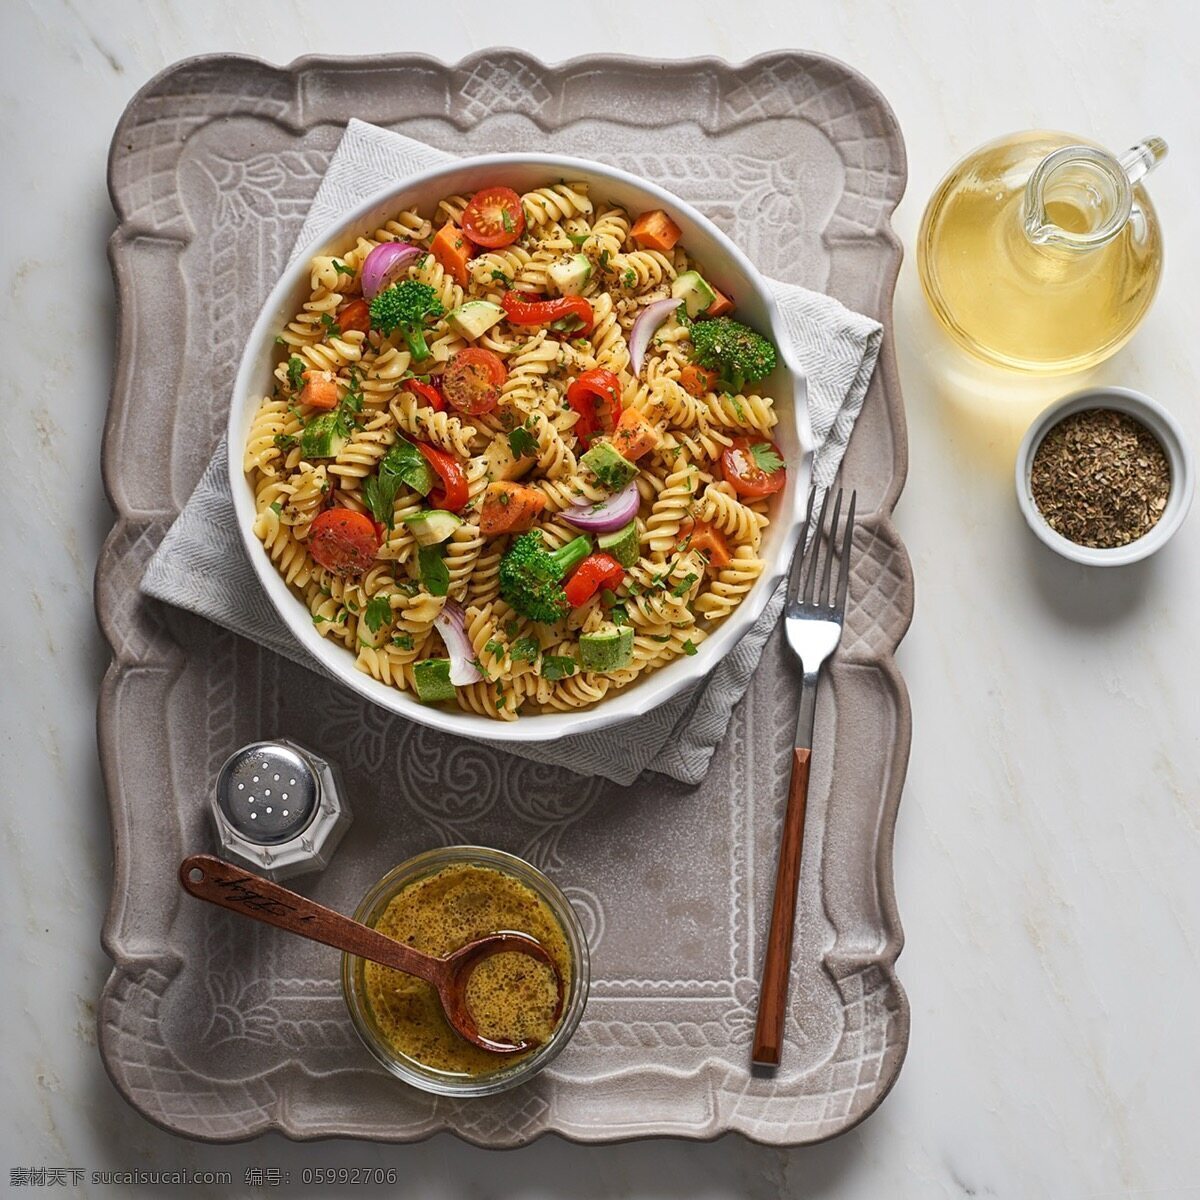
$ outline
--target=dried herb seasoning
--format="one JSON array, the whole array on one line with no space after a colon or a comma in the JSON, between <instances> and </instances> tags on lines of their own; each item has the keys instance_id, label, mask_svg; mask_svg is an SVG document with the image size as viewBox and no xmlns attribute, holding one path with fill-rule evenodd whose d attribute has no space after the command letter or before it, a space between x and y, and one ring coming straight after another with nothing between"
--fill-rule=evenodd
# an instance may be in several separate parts
<instances>
[{"instance_id":1,"label":"dried herb seasoning","mask_svg":"<svg viewBox=\"0 0 1200 1200\"><path fill-rule=\"evenodd\" d=\"M1031 491L1036 506L1053 529L1076 544L1096 548L1111 548L1125 545L1145 535L1161 519L1171 487L1170 465L1159 441L1148 428L1123 411L1096 408L1080 411L1063 418L1046 433L1035 454L1031 471Z\"/></svg>"}]
</instances>

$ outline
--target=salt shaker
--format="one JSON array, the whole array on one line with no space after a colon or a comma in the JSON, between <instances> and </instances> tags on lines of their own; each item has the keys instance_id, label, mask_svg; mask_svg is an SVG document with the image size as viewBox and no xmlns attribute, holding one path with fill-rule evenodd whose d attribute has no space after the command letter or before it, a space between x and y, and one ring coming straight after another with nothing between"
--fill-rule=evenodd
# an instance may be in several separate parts
<instances>
[{"instance_id":1,"label":"salt shaker","mask_svg":"<svg viewBox=\"0 0 1200 1200\"><path fill-rule=\"evenodd\" d=\"M241 860L275 880L324 868L352 820L350 809L342 794L337 767L318 755L286 738L252 743L236 751L222 766L210 805L223 857Z\"/></svg>"}]
</instances>

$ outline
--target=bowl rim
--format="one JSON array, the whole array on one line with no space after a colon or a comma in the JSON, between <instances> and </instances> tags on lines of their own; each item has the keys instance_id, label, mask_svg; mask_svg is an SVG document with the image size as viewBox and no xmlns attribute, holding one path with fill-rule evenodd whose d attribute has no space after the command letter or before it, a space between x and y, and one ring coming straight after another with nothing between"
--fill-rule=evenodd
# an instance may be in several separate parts
<instances>
[{"instance_id":1,"label":"bowl rim","mask_svg":"<svg viewBox=\"0 0 1200 1200\"><path fill-rule=\"evenodd\" d=\"M413 1087L432 1094L456 1097L496 1095L525 1083L553 1062L570 1042L583 1017L590 993L591 975L590 949L581 919L562 888L536 865L511 853L483 845L465 843L426 849L395 865L368 888L354 909L353 919L365 924L372 911L398 894L406 886L454 865L482 865L509 875L542 894L560 925L572 957L573 975L560 1023L546 1044L508 1069L502 1068L489 1074L464 1078L421 1071L380 1043L366 1018L367 998L358 983L359 956L342 952L339 972L342 994L350 1021L366 1050L392 1075Z\"/></svg>"},{"instance_id":2,"label":"bowl rim","mask_svg":"<svg viewBox=\"0 0 1200 1200\"><path fill-rule=\"evenodd\" d=\"M227 471L240 539L268 600L301 646L328 674L366 699L406 719L446 732L493 742L542 742L612 728L644 715L700 681L734 648L762 613L788 568L796 545L803 506L811 482L815 446L808 406L807 379L785 334L779 307L763 275L725 233L693 206L667 190L618 167L571 155L508 152L463 157L387 183L338 216L291 258L265 300L247 338L236 375L227 423ZM287 586L253 532L254 500L242 469L244 439L242 414L254 375L274 338L277 311L303 278L312 257L351 234L377 207L403 203L406 196L425 190L445 177L487 169L545 167L548 179L572 172L609 181L642 193L648 200L685 217L712 238L734 271L744 278L763 308L786 380L790 378L796 433L802 456L794 471L790 509L782 506L775 522L785 527L777 552L742 603L706 638L697 655L682 658L591 708L564 713L538 714L507 722L417 702L413 697L358 670L348 650L323 638L311 627L311 614Z\"/></svg>"},{"instance_id":3,"label":"bowl rim","mask_svg":"<svg viewBox=\"0 0 1200 1200\"><path fill-rule=\"evenodd\" d=\"M1158 551L1177 531L1190 509L1195 483L1195 460L1181 426L1165 407L1145 394L1130 388L1113 385L1099 385L1074 391L1046 407L1031 423L1020 444L1015 465L1015 487L1019 506L1031 530L1048 547L1069 560L1088 566L1123 566L1139 561ZM1124 546L1105 548L1081 546L1054 530L1040 512L1031 494L1031 473L1035 454L1051 428L1069 415L1092 408L1105 408L1125 413L1144 424L1161 444L1171 469L1171 486L1164 511L1150 531Z\"/></svg>"}]
</instances>

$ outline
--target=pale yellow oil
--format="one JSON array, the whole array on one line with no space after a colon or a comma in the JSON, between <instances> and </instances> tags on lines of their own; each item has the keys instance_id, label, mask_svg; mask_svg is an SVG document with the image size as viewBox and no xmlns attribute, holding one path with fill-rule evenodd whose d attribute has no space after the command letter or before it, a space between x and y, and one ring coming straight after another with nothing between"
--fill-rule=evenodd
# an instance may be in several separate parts
<instances>
[{"instance_id":1,"label":"pale yellow oil","mask_svg":"<svg viewBox=\"0 0 1200 1200\"><path fill-rule=\"evenodd\" d=\"M952 169L929 202L918 237L917 260L922 286L936 316L958 344L980 358L1004 366L1047 374L1085 369L1115 353L1134 332L1153 300L1162 268L1162 243L1157 217L1142 186L1135 187L1133 213L1124 228L1106 245L1086 250L1036 244L1026 235L1023 219L1026 181L1045 156L1059 147L1083 141L1065 134L1035 132L1008 137L980 148ZM1046 207L1046 218L1068 232L1085 233L1096 227L1096 214L1075 203L1050 201Z\"/></svg>"}]
</instances>

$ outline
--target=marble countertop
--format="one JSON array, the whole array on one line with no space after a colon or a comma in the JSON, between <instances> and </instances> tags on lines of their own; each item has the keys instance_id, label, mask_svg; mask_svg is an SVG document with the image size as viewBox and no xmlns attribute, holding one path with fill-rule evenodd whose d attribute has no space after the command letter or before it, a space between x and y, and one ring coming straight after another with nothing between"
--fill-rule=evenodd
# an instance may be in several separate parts
<instances>
[{"instance_id":1,"label":"marble countertop","mask_svg":"<svg viewBox=\"0 0 1200 1200\"><path fill-rule=\"evenodd\" d=\"M103 183L108 139L125 103L152 74L185 55L236 50L284 63L306 52L426 51L449 61L492 44L518 45L551 62L594 51L741 59L781 47L819 48L872 77L894 106L907 139L911 180L895 226L910 253L923 202L948 164L977 143L1009 130L1041 126L1069 129L1120 149L1151 132L1169 140L1173 154L1150 183L1170 249L1157 306L1134 342L1087 381L1127 384L1161 399L1200 447L1200 380L1197 368L1200 159L1195 50L1200 21L1188 0L1164 0L1151 15L1132 0L1045 0L1034 18L982 0L797 5L769 0L749 20L727 2L659 0L652 13L629 0L573 11L447 3L432 20L397 4L8 0L0 14L9 59L0 86L4 116L3 246L8 328L0 558L16 587L3 624L2 729L4 1050L7 1083L0 1095L0 1173L24 1166L232 1172L233 1185L162 1191L95 1187L91 1194L243 1195L245 1169L394 1165L409 1196L630 1197L1010 1198L1183 1197L1200 1193L1200 1142L1194 1131L1200 1059L1200 713L1194 680L1200 668L1200 513L1159 557L1123 571L1093 573L1054 558L1024 528L1011 491L1014 447L1035 410L1081 381L1017 382L968 370L934 330L908 261L897 291L894 330L908 409L912 469L896 518L915 565L918 613L899 656L915 711L912 759L895 842L896 890L908 940L898 968L912 1002L911 1051L894 1091L869 1121L835 1142L802 1151L765 1150L731 1137L705 1146L666 1141L582 1149L553 1138L502 1156L443 1138L404 1148L333 1142L295 1146L275 1136L228 1148L190 1144L151 1127L115 1094L96 1055L93 1005L110 965L98 943L111 867L106 805L95 754L94 701L108 655L92 619L92 569L110 521L97 466L112 361L113 298L103 249L114 222ZM294 1186L265 1194L339 1194Z\"/></svg>"}]
</instances>

